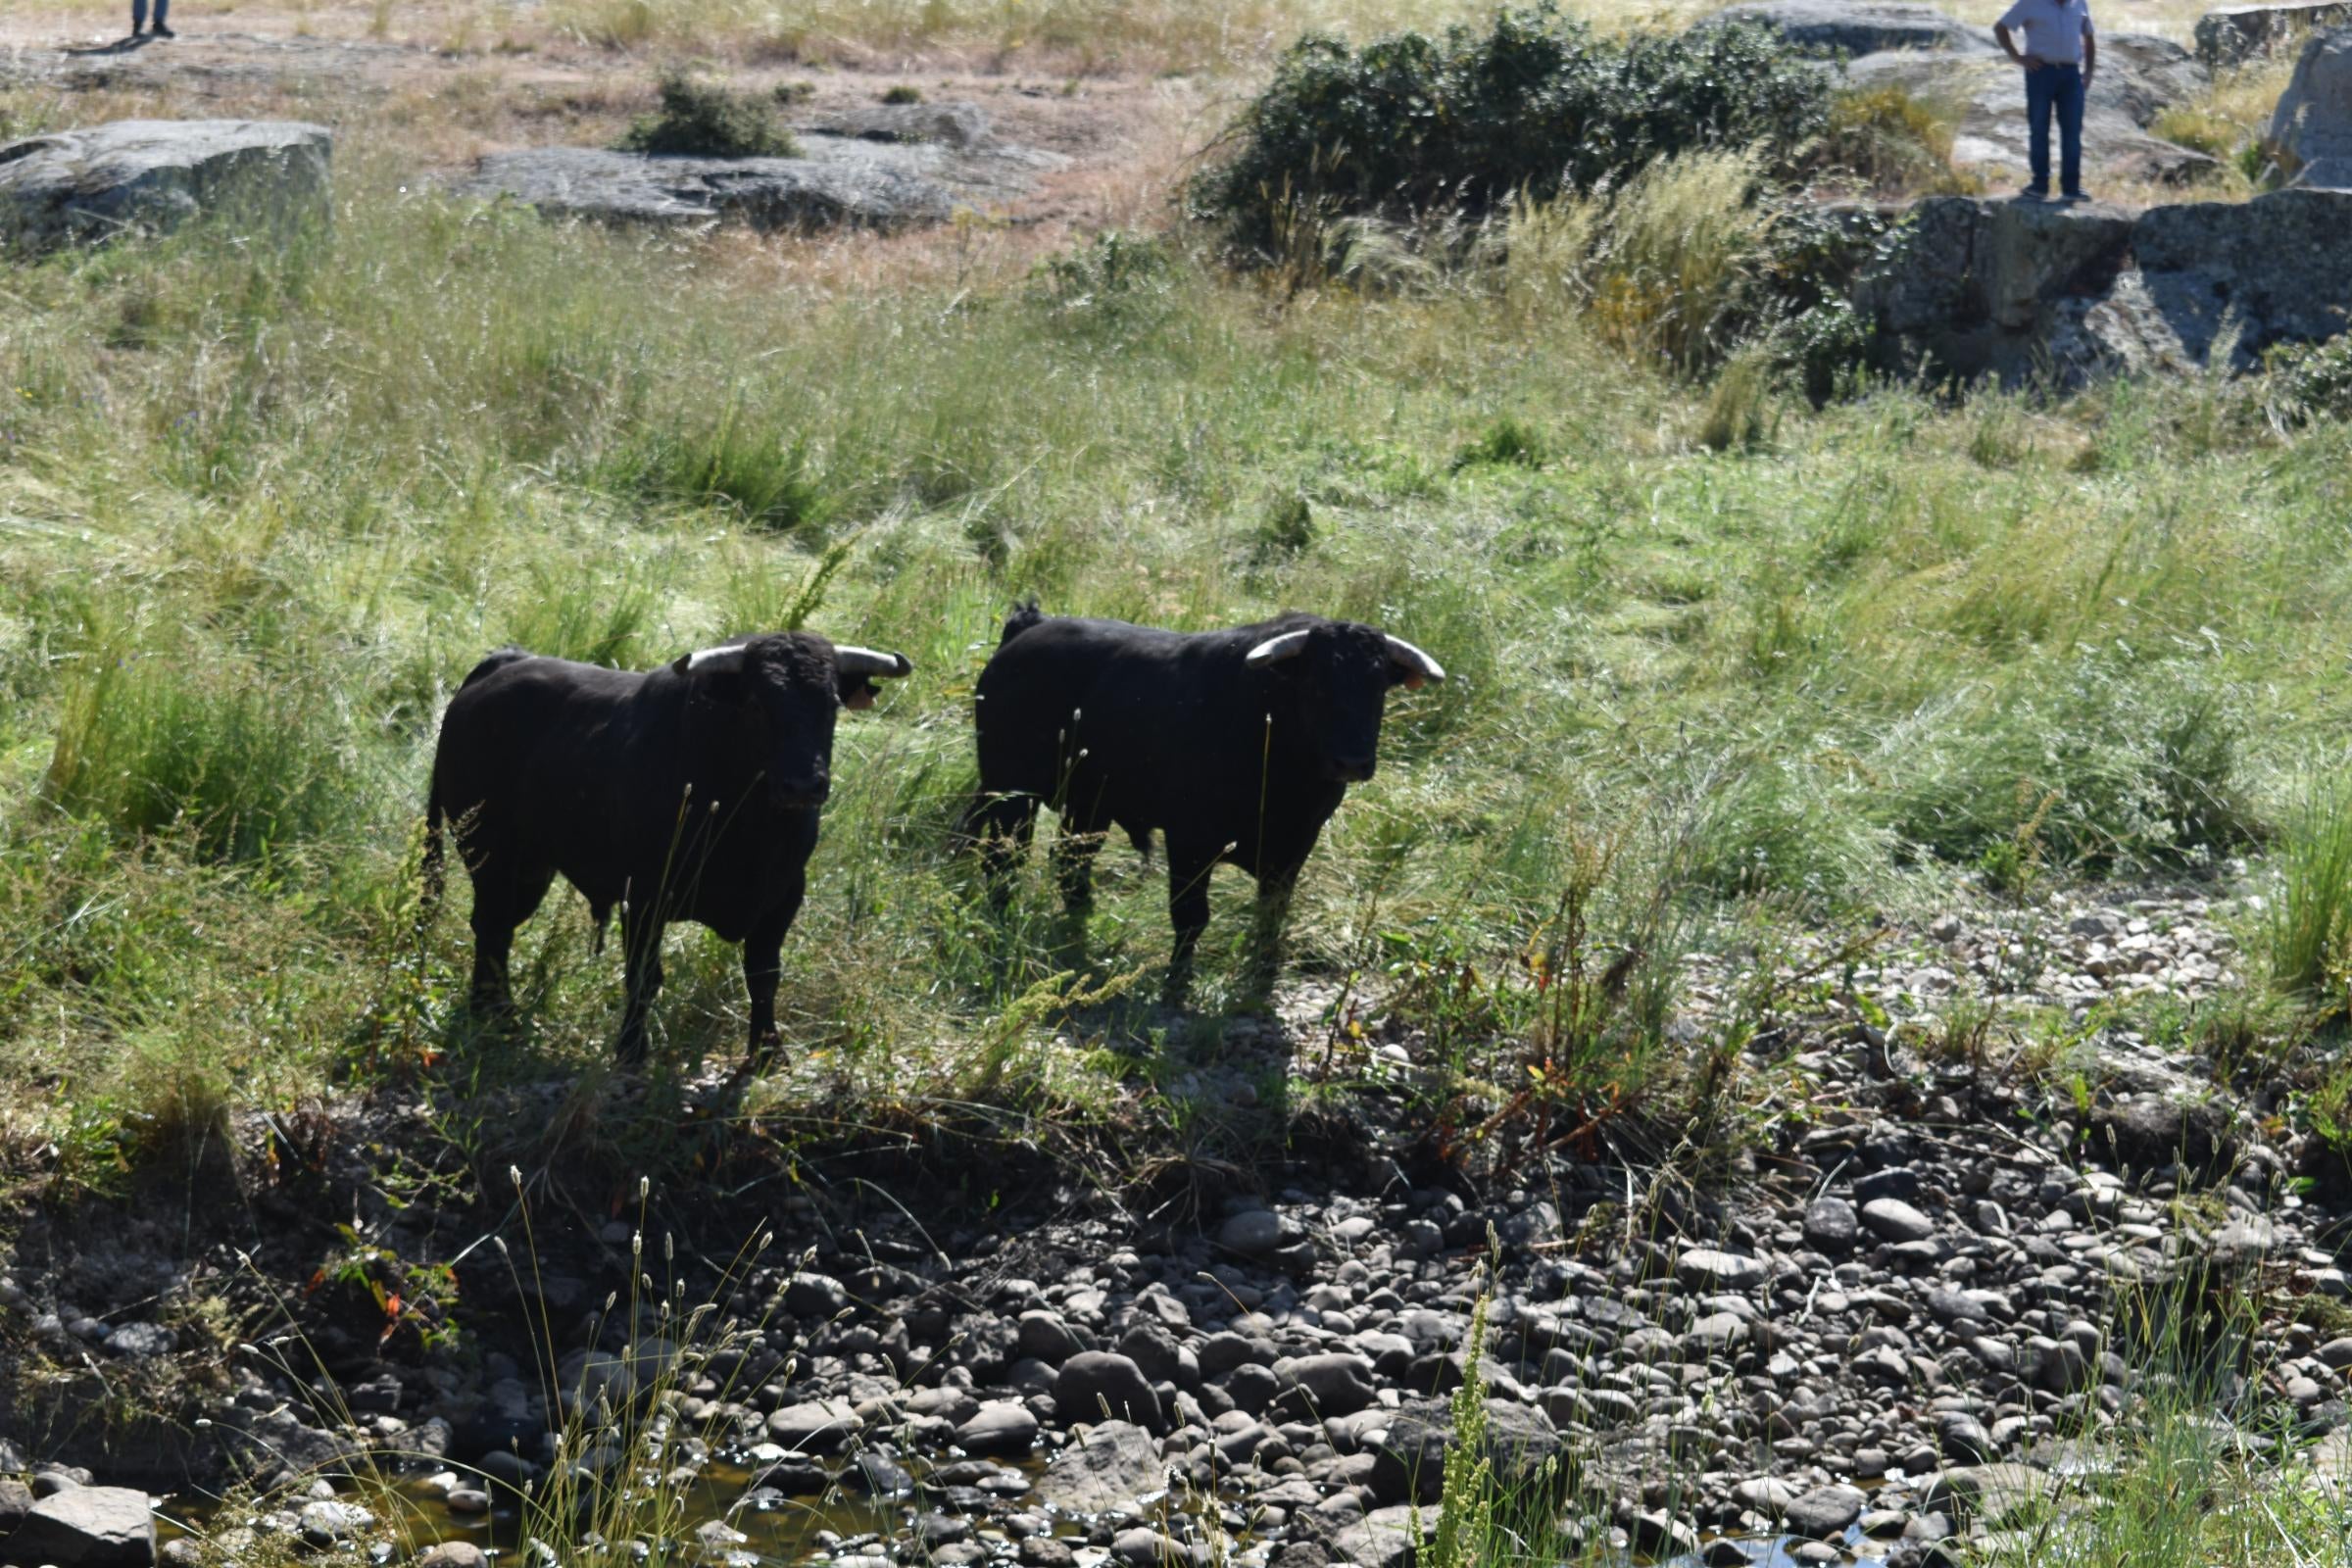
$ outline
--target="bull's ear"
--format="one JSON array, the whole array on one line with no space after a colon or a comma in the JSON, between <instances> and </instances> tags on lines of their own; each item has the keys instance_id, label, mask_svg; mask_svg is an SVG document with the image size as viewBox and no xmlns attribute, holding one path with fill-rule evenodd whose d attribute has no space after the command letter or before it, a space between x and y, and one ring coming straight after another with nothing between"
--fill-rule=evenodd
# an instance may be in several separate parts
<instances>
[{"instance_id":1,"label":"bull's ear","mask_svg":"<svg viewBox=\"0 0 2352 1568\"><path fill-rule=\"evenodd\" d=\"M839 686L840 699L844 707L853 710L869 710L875 706L876 692L869 680L862 675L843 674Z\"/></svg>"}]
</instances>

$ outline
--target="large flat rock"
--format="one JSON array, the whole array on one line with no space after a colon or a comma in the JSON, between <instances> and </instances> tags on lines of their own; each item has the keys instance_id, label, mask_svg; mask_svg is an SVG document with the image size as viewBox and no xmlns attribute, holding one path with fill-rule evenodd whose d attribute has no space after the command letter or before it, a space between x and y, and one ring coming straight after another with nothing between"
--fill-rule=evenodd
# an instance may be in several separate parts
<instances>
[{"instance_id":1,"label":"large flat rock","mask_svg":"<svg viewBox=\"0 0 2352 1568\"><path fill-rule=\"evenodd\" d=\"M302 122L203 121L125 121L37 136L0 146L0 241L38 250L72 242L101 240L134 229L167 230L202 213L219 212L278 223L324 215L327 210L332 135L325 127Z\"/></svg>"},{"instance_id":2,"label":"large flat rock","mask_svg":"<svg viewBox=\"0 0 2352 1568\"><path fill-rule=\"evenodd\" d=\"M1108 1513L1144 1516L1168 1491L1167 1471L1155 1439L1142 1427L1123 1421L1103 1421L1087 1428L1054 1457L1036 1484L1036 1499L1066 1513L1087 1517Z\"/></svg>"},{"instance_id":3,"label":"large flat rock","mask_svg":"<svg viewBox=\"0 0 2352 1568\"><path fill-rule=\"evenodd\" d=\"M815 119L795 127L802 151L797 157L723 159L557 147L501 152L486 156L459 191L481 198L514 198L548 215L627 223L694 225L732 220L760 230L808 231L849 228L888 231L943 222L959 211L987 211L1024 195L1041 175L1065 162L1057 155L996 140L983 111L970 104L878 106Z\"/></svg>"},{"instance_id":4,"label":"large flat rock","mask_svg":"<svg viewBox=\"0 0 2352 1568\"><path fill-rule=\"evenodd\" d=\"M2213 159L2151 134L2148 127L2165 109L2194 96L2205 85L2205 69L2180 46L2152 36L2123 33L2103 37L2101 59L2087 102L2084 122L2084 179L2091 190L2114 178L2182 182L2214 169ZM1882 51L1850 61L1846 74L1857 86L1897 85L1919 99L1958 111L1952 162L1994 181L2024 181L2030 173L2029 129L2021 71L1997 52L1960 57L1902 49Z\"/></svg>"},{"instance_id":5,"label":"large flat rock","mask_svg":"<svg viewBox=\"0 0 2352 1568\"><path fill-rule=\"evenodd\" d=\"M155 1525L149 1498L142 1491L110 1487L77 1487L59 1492L35 1503L4 1546L7 1562L53 1565L57 1568L152 1568L157 1552Z\"/></svg>"}]
</instances>

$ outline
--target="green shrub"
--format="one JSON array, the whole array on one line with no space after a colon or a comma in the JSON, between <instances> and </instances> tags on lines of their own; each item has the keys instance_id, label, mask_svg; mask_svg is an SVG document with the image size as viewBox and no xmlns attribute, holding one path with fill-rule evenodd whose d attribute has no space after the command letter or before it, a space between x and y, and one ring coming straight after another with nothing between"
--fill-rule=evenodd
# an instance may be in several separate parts
<instances>
[{"instance_id":1,"label":"green shrub","mask_svg":"<svg viewBox=\"0 0 2352 1568\"><path fill-rule=\"evenodd\" d=\"M923 94L919 88L909 84L899 84L891 87L882 94L880 100L884 104L893 106L917 104L923 101Z\"/></svg>"},{"instance_id":2,"label":"green shrub","mask_svg":"<svg viewBox=\"0 0 2352 1568\"><path fill-rule=\"evenodd\" d=\"M1035 292L1044 303L1070 321L1086 324L1131 327L1162 314L1175 289L1176 257L1160 239L1113 229L1095 236L1090 241L1039 263L1031 274Z\"/></svg>"},{"instance_id":3,"label":"green shrub","mask_svg":"<svg viewBox=\"0 0 2352 1568\"><path fill-rule=\"evenodd\" d=\"M678 72L664 74L659 84L661 107L656 114L636 119L617 145L620 150L654 154L718 157L796 157L800 148L788 130L775 123L768 106L753 96L737 94Z\"/></svg>"},{"instance_id":4,"label":"green shrub","mask_svg":"<svg viewBox=\"0 0 2352 1568\"><path fill-rule=\"evenodd\" d=\"M2321 420L2352 418L2352 333L2318 344L2278 345L2265 356L2260 400L2272 422L2283 430Z\"/></svg>"},{"instance_id":5,"label":"green shrub","mask_svg":"<svg viewBox=\"0 0 2352 1568\"><path fill-rule=\"evenodd\" d=\"M1192 191L1195 211L1221 225L1239 256L1270 262L1294 253L1297 232L1345 216L1414 217L1445 213L1485 214L1520 197L1539 203L1623 179L1662 157L1697 149L1760 146L1770 160L1786 160L1825 128L1830 88L1826 75L1764 29L1737 26L1679 33L1597 34L1545 4L1501 11L1484 31L1458 24L1438 37L1407 30L1355 47L1329 35L1309 35L1282 57L1273 79L1227 133L1232 155L1200 174Z\"/></svg>"}]
</instances>

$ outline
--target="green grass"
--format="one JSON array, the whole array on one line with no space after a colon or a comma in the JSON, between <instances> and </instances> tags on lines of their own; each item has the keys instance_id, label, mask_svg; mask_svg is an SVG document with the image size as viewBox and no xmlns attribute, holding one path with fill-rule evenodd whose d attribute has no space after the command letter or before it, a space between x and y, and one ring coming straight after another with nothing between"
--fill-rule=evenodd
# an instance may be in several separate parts
<instances>
[{"instance_id":1,"label":"green grass","mask_svg":"<svg viewBox=\"0 0 2352 1568\"><path fill-rule=\"evenodd\" d=\"M1298 606L1378 621L1437 653L1456 678L1393 703L1381 772L1335 819L1299 894L1293 948L1301 970L1388 986L1452 963L1488 972L1543 946L1591 843L1617 845L1582 917L1596 969L1672 916L1679 943L1753 901L1795 914L1907 906L2010 862L2026 836L2047 873L2136 873L2236 852L2348 732L2344 426L2322 420L2285 439L2226 389L2127 387L2049 410L2004 398L1948 408L1893 387L1817 413L1745 361L1735 392L1675 376L1684 326L1630 327L1617 294L1477 272L1399 295L1313 289L1280 305L1170 240L1087 244L1031 282L1009 268L868 288L762 251L609 233L394 194L400 170L354 139L333 233L259 248L201 233L19 268L0 336L0 759L20 802L0 839L0 888L19 954L5 1004L25 1040L0 1069L11 1147L32 1151L91 1103L134 1133L170 1103L253 1105L455 1052L449 1070L489 1071L453 1005L467 955L459 913L445 913L421 958L404 946L416 824L436 713L466 668L501 642L634 665L784 617L911 656L918 671L870 714L848 715L812 898L786 949L785 1032L802 1065L763 1102L787 1120L830 1100L887 1107L985 1089L989 1104L1101 1114L1114 1079L1086 1049L1133 1030L1144 1009L1037 1001L1158 964L1168 942L1161 873L1114 851L1081 962L1054 918L1044 856L1034 857L1010 928L993 925L947 839L971 781L969 686L1008 602L1201 627ZM589 956L584 913L559 891L517 951L530 1034L495 1071L591 1071L613 1024L618 963ZM666 1058L733 1052L742 1002L730 950L681 929L660 1020ZM1247 884L1221 877L1200 999L1211 1014L1243 995ZM1666 1003L1626 1010L1568 1093L1622 1084ZM1642 279L1679 276L1672 225L1639 227Z\"/></svg>"}]
</instances>

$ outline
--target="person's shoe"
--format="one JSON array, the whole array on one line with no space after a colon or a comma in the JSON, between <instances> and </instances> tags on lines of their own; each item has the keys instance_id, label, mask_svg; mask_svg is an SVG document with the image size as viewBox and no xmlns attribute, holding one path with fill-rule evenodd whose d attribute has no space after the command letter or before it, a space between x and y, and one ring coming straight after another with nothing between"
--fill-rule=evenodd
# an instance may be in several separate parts
<instances>
[{"instance_id":1,"label":"person's shoe","mask_svg":"<svg viewBox=\"0 0 2352 1568\"><path fill-rule=\"evenodd\" d=\"M2063 193L2060 198L2061 202L2068 204L2080 204L2088 202L2092 199L2084 192L2079 190Z\"/></svg>"},{"instance_id":2,"label":"person's shoe","mask_svg":"<svg viewBox=\"0 0 2352 1568\"><path fill-rule=\"evenodd\" d=\"M159 23L151 29L153 36L165 39L173 39L177 36L173 30Z\"/></svg>"},{"instance_id":3,"label":"person's shoe","mask_svg":"<svg viewBox=\"0 0 2352 1568\"><path fill-rule=\"evenodd\" d=\"M2047 201L2049 193L2046 188L2038 188L2032 186L2027 186L2018 193L2017 200L2034 202Z\"/></svg>"}]
</instances>

